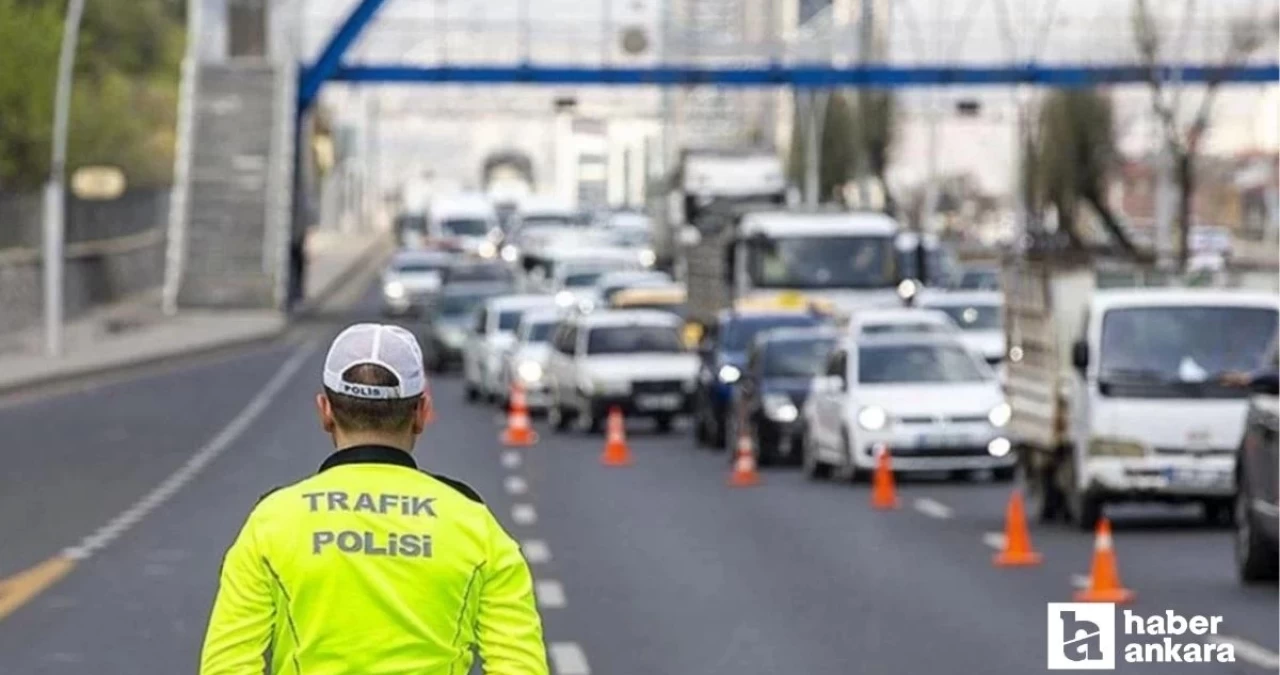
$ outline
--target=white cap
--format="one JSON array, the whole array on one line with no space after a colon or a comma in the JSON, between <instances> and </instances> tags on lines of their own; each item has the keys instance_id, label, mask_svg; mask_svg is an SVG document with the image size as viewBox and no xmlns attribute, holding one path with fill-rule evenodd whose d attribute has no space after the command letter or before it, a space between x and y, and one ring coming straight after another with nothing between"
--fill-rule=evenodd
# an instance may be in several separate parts
<instances>
[{"instance_id":1,"label":"white cap","mask_svg":"<svg viewBox=\"0 0 1280 675\"><path fill-rule=\"evenodd\" d=\"M409 331L397 326L368 323L351 325L339 334L332 343L325 361L323 379L324 386L335 393L366 399L402 399L420 396L425 392L426 384L422 353L416 339ZM391 372L398 380L397 386L380 386L349 382L344 379L345 374L354 367L367 364L380 366Z\"/></svg>"}]
</instances>

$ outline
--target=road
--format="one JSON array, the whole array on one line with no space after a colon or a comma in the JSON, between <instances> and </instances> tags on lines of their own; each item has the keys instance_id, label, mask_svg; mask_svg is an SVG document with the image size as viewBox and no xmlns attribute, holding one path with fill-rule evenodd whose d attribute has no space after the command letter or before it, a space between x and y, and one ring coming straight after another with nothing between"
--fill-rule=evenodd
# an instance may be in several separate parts
<instances>
[{"instance_id":1,"label":"road","mask_svg":"<svg viewBox=\"0 0 1280 675\"><path fill-rule=\"evenodd\" d=\"M433 385L440 412L418 447L420 465L472 483L524 546L538 581L553 666L559 675L874 674L938 673L1016 675L1046 671L1046 602L1067 601L1089 565L1092 536L1058 527L1035 527L1032 540L1045 559L1039 567L1011 570L991 566L993 534L1000 532L1009 485L912 480L898 485L904 508L894 512L872 511L867 486L810 482L793 470L768 470L757 488L729 488L726 457L695 448L686 431L661 437L637 422L629 428L633 465L614 469L599 464L602 438L541 428L537 446L511 451L498 444L500 416L494 409L465 404L459 383L444 378ZM326 341L337 327L320 324L286 342L43 395L0 401L0 427L6 469L0 476L0 592L0 673L17 675L175 673L193 671L223 552L260 493L313 472L330 449L312 410ZM1143 510L1117 514L1115 538L1123 581L1137 592L1136 612L1222 615L1222 634L1241 641L1237 664L1140 666L1121 664L1121 673L1266 673L1276 650L1280 622L1275 585L1244 589L1233 579L1229 532L1200 526L1194 517ZM375 306L372 288L357 307L363 313Z\"/></svg>"}]
</instances>

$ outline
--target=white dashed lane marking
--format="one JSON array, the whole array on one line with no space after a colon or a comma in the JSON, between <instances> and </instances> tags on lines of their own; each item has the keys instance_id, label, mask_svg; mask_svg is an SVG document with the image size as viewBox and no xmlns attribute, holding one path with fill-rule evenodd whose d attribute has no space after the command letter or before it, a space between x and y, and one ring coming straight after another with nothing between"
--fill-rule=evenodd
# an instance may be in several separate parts
<instances>
[{"instance_id":1,"label":"white dashed lane marking","mask_svg":"<svg viewBox=\"0 0 1280 675\"><path fill-rule=\"evenodd\" d=\"M553 580L541 580L535 582L535 593L539 605L546 608L561 608L566 605L566 601L564 589L560 582Z\"/></svg>"},{"instance_id":2,"label":"white dashed lane marking","mask_svg":"<svg viewBox=\"0 0 1280 675\"><path fill-rule=\"evenodd\" d=\"M927 516L938 519L946 519L951 518L953 512L951 508L946 505L932 499L926 498L919 498L914 501L913 505L915 510Z\"/></svg>"},{"instance_id":3,"label":"white dashed lane marking","mask_svg":"<svg viewBox=\"0 0 1280 675\"><path fill-rule=\"evenodd\" d=\"M521 548L527 560L530 564L542 564L551 561L551 552L545 541L534 539L530 539L525 541L521 544Z\"/></svg>"},{"instance_id":4,"label":"white dashed lane marking","mask_svg":"<svg viewBox=\"0 0 1280 675\"><path fill-rule=\"evenodd\" d=\"M583 651L576 642L558 642L550 644L549 651L553 666L558 675L590 675L590 669Z\"/></svg>"},{"instance_id":5,"label":"white dashed lane marking","mask_svg":"<svg viewBox=\"0 0 1280 675\"><path fill-rule=\"evenodd\" d=\"M522 525L531 525L537 522L537 515L533 506L529 504L515 504L512 509L512 517L515 523Z\"/></svg>"},{"instance_id":6,"label":"white dashed lane marking","mask_svg":"<svg viewBox=\"0 0 1280 675\"><path fill-rule=\"evenodd\" d=\"M1209 638L1211 642L1222 644L1229 644L1233 646L1237 660L1248 662L1273 672L1280 668L1280 655L1245 639L1229 636L1216 636Z\"/></svg>"},{"instance_id":7,"label":"white dashed lane marking","mask_svg":"<svg viewBox=\"0 0 1280 675\"><path fill-rule=\"evenodd\" d=\"M516 495L522 495L526 493L528 489L528 484L524 479L518 476L508 476L504 482L504 487L509 494Z\"/></svg>"},{"instance_id":8,"label":"white dashed lane marking","mask_svg":"<svg viewBox=\"0 0 1280 675\"><path fill-rule=\"evenodd\" d=\"M1004 534L995 532L989 532L982 535L982 540L985 545L998 550L1003 550L1006 542L1006 538Z\"/></svg>"},{"instance_id":9,"label":"white dashed lane marking","mask_svg":"<svg viewBox=\"0 0 1280 675\"><path fill-rule=\"evenodd\" d=\"M504 451L501 457L501 462L504 468L513 469L520 467L523 459L518 451Z\"/></svg>"},{"instance_id":10,"label":"white dashed lane marking","mask_svg":"<svg viewBox=\"0 0 1280 675\"><path fill-rule=\"evenodd\" d=\"M1077 574L1071 576L1070 581L1073 588L1081 589L1089 587L1091 583L1091 579L1090 576Z\"/></svg>"},{"instance_id":11,"label":"white dashed lane marking","mask_svg":"<svg viewBox=\"0 0 1280 675\"><path fill-rule=\"evenodd\" d=\"M63 555L72 560L83 560L109 544L180 490L211 462L228 449L267 408L316 348L317 342L311 341L301 346L287 359L243 409L216 435L189 457L185 463L136 503L75 545L64 550Z\"/></svg>"}]
</instances>

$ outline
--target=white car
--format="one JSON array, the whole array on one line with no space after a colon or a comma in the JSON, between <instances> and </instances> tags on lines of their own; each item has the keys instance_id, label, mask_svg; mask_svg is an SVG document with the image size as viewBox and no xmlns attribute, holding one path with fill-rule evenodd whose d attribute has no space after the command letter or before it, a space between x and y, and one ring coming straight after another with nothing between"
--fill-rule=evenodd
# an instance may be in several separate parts
<instances>
[{"instance_id":1,"label":"white car","mask_svg":"<svg viewBox=\"0 0 1280 675\"><path fill-rule=\"evenodd\" d=\"M1012 415L993 370L953 337L923 334L901 334L847 339L832 352L823 375L814 379L803 412L805 427L802 461L810 477L825 477L834 470L854 478L870 475L881 447L889 449L894 471L947 471L992 470L1001 481L1013 477L1016 456L1004 431Z\"/></svg>"},{"instance_id":2,"label":"white car","mask_svg":"<svg viewBox=\"0 0 1280 675\"><path fill-rule=\"evenodd\" d=\"M532 410L546 410L550 400L547 373L551 351L550 339L555 329L564 318L564 313L554 309L538 309L525 311L516 330L515 343L504 352L502 366L499 372L501 392L509 392L513 383L518 381L525 391L527 405Z\"/></svg>"},{"instance_id":3,"label":"white car","mask_svg":"<svg viewBox=\"0 0 1280 675\"><path fill-rule=\"evenodd\" d=\"M871 337L880 335L899 334L928 334L960 336L960 329L945 312L933 309L899 308L886 308L884 309L864 309L853 313L848 324L848 336L852 338Z\"/></svg>"},{"instance_id":4,"label":"white car","mask_svg":"<svg viewBox=\"0 0 1280 675\"><path fill-rule=\"evenodd\" d=\"M389 315L404 315L418 312L441 287L444 271L450 263L451 256L443 252L403 250L393 255L382 275L383 312Z\"/></svg>"},{"instance_id":5,"label":"white car","mask_svg":"<svg viewBox=\"0 0 1280 675\"><path fill-rule=\"evenodd\" d=\"M618 270L634 270L639 268L639 264L624 253L616 250L591 248L569 251L557 256L550 269L550 276L545 279L542 289L555 296L556 305L566 309L576 308L588 311L594 309L597 301L596 284L603 275Z\"/></svg>"},{"instance_id":6,"label":"white car","mask_svg":"<svg viewBox=\"0 0 1280 675\"><path fill-rule=\"evenodd\" d=\"M959 339L994 367L998 367L1006 354L1003 321L1003 295L998 291L957 291L922 295L919 301L920 306L945 312L960 329Z\"/></svg>"},{"instance_id":7,"label":"white car","mask_svg":"<svg viewBox=\"0 0 1280 675\"><path fill-rule=\"evenodd\" d=\"M433 198L429 208L429 235L445 246L468 254L493 259L498 253L496 244L501 232L496 209L487 197L477 194L459 194Z\"/></svg>"},{"instance_id":8,"label":"white car","mask_svg":"<svg viewBox=\"0 0 1280 675\"><path fill-rule=\"evenodd\" d=\"M580 428L597 432L615 405L627 415L652 418L661 432L669 431L675 417L689 412L700 360L685 348L681 335L682 321L669 313L652 310L607 310L575 316L561 324L552 339L552 352L548 373L551 398L548 418L554 429L563 430L576 420Z\"/></svg>"},{"instance_id":9,"label":"white car","mask_svg":"<svg viewBox=\"0 0 1280 675\"><path fill-rule=\"evenodd\" d=\"M462 351L464 386L467 399L474 400L482 396L491 401L497 400L500 393L500 384L498 378L504 351L515 343L515 331L524 312L534 309L553 307L553 298L543 295L509 295L490 299L475 313L467 339Z\"/></svg>"}]
</instances>

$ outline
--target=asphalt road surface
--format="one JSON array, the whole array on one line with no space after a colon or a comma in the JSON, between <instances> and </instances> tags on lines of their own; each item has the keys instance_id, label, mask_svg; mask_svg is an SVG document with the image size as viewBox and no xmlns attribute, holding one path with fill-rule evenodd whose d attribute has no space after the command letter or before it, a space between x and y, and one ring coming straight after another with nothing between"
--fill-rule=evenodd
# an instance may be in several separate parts
<instances>
[{"instance_id":1,"label":"asphalt road surface","mask_svg":"<svg viewBox=\"0 0 1280 675\"><path fill-rule=\"evenodd\" d=\"M996 569L991 562L1010 485L916 480L900 484L901 510L873 512L866 485L809 482L793 469L769 469L758 488L729 488L726 457L695 448L686 430L659 436L640 422L628 426L633 465L618 469L600 465L601 437L543 429L537 446L511 451L498 444L500 414L492 408L465 404L459 383L442 377L434 385L439 414L417 449L420 465L472 483L523 545L537 577L553 670L561 675L760 675L945 674L1023 675L1046 671L1046 603L1067 601L1089 567L1092 536L1059 527L1036 527L1032 537L1045 562L1034 569ZM85 385L72 390L0 401L0 453L0 669L3 675L193 673L223 553L260 493L313 472L331 448L317 425L313 407L325 342L338 328L319 324L288 342ZM1123 582L1137 592L1135 612L1222 615L1221 636L1237 645L1237 664L1137 666L1121 663L1120 673L1274 673L1280 620L1276 586L1242 588L1233 578L1229 531L1202 526L1194 514L1145 509L1115 514L1115 539ZM359 302L365 312L377 305L371 292Z\"/></svg>"}]
</instances>

